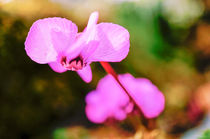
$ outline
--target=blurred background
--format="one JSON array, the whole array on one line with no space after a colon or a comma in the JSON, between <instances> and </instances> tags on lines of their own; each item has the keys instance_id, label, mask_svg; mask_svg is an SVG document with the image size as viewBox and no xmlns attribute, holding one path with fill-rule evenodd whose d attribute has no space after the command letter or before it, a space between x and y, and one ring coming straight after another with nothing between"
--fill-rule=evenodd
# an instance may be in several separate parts
<instances>
[{"instance_id":1,"label":"blurred background","mask_svg":"<svg viewBox=\"0 0 210 139\"><path fill-rule=\"evenodd\" d=\"M0 0L0 139L46 139L50 138L59 139L80 138L84 139L111 138L122 138L147 139L151 138L164 139L173 139L182 138L191 139L209 135L208 128L210 128L210 0ZM89 84L84 83L76 73L70 71L60 74L52 71L48 65L43 65L33 62L26 54L24 47L24 42L28 32L33 22L41 18L52 17L64 17L72 21L78 25L79 31L85 29L90 13L94 11L100 11L99 22L112 22L118 24L127 28L130 34L131 46L128 57L120 63L112 63L112 65L118 73L130 73L136 77L144 77L149 79L165 94L166 104L164 112L157 118L152 121L157 126L150 128L150 121L144 120L139 116L130 116L125 120L121 122L116 122L111 125L109 123L97 125L90 122L85 115L85 97L88 92L96 88L97 82L106 74L99 63L92 63L91 66L93 70L93 81Z\"/></svg>"}]
</instances>

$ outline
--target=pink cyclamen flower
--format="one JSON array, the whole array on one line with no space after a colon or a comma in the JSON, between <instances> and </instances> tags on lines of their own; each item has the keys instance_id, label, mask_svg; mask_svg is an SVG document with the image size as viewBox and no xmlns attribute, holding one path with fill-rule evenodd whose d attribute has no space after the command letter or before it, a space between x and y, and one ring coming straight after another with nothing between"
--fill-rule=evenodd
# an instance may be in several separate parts
<instances>
[{"instance_id":1,"label":"pink cyclamen flower","mask_svg":"<svg viewBox=\"0 0 210 139\"><path fill-rule=\"evenodd\" d=\"M133 102L129 100L129 98L125 92L111 75L107 75L102 79L100 80L97 86L97 89L89 93L86 97L86 114L89 120L95 123L100 123L104 122L108 118L114 118L118 120L122 120L126 118L126 115L132 111L133 109ZM122 74L124 75L119 75L119 79L130 95L141 110L145 117L149 118L153 118L158 116L163 110L164 109L165 101L163 94L158 90L158 88L147 79L143 78L134 78L132 75L128 74Z\"/></svg>"},{"instance_id":2,"label":"pink cyclamen flower","mask_svg":"<svg viewBox=\"0 0 210 139\"><path fill-rule=\"evenodd\" d=\"M119 25L110 23L103 23L97 24L98 16L98 12L93 12L90 16L87 26L82 33L78 33L78 29L76 25L71 21L64 18L57 17L41 19L34 22L29 32L25 42L25 49L29 57L34 61L41 64L48 64L56 72L60 73L64 72L68 70L77 71L77 72L85 82L90 82L92 79L92 74L90 66L91 62L101 61L112 62L118 62L124 59L127 55L129 51L130 44L129 37L129 33L126 29Z\"/></svg>"}]
</instances>

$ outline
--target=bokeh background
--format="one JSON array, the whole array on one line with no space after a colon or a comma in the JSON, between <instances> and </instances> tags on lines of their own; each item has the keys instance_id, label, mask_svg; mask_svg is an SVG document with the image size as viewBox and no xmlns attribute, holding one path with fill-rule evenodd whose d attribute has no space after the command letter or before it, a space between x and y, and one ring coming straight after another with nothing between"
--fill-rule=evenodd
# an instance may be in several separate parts
<instances>
[{"instance_id":1,"label":"bokeh background","mask_svg":"<svg viewBox=\"0 0 210 139\"><path fill-rule=\"evenodd\" d=\"M111 138L123 138L146 139L153 138L161 139L194 138L201 137L204 131L210 128L210 0L0 0L0 138L3 139L46 139L50 138L59 139L80 138L84 139ZM94 11L99 11L100 15L99 22L112 22L123 26L128 29L130 34L131 46L128 57L120 63L112 63L112 65L118 73L130 73L136 77L144 77L149 79L165 94L166 104L164 112L157 118L152 120L156 126L151 128L150 124L151 122L141 118L141 116L130 116L122 122L108 123L97 125L90 122L85 115L85 97L88 92L96 88L97 83L99 79L107 75L99 63L92 63L91 66L93 70L93 81L88 84L82 81L76 73L70 71L60 74L52 71L48 65L43 65L33 62L26 54L24 47L24 42L31 25L35 21L41 18L52 17L64 17L72 21L78 25L79 31L85 29L90 13Z\"/></svg>"}]
</instances>

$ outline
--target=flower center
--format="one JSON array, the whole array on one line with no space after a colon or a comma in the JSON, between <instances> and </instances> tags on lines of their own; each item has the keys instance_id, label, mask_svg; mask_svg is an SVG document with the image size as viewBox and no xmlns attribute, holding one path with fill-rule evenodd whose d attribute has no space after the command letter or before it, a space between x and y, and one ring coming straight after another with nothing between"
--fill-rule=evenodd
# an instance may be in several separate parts
<instances>
[{"instance_id":1,"label":"flower center","mask_svg":"<svg viewBox=\"0 0 210 139\"><path fill-rule=\"evenodd\" d=\"M66 57L62 57L61 60L62 67L63 65L66 69L74 71L79 70L81 70L84 66L84 64L82 58L79 56L77 57L74 59L73 59L68 62Z\"/></svg>"}]
</instances>

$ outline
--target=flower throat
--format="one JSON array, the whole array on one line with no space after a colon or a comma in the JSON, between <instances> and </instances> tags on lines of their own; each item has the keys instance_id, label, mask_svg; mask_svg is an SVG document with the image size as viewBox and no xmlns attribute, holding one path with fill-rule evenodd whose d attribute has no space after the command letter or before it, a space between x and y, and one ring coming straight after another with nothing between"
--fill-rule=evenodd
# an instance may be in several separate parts
<instances>
[{"instance_id":1,"label":"flower throat","mask_svg":"<svg viewBox=\"0 0 210 139\"><path fill-rule=\"evenodd\" d=\"M74 71L81 70L84 66L84 64L82 58L79 56L73 59L68 62L66 57L62 57L61 60L61 65L67 69L70 70Z\"/></svg>"}]
</instances>

